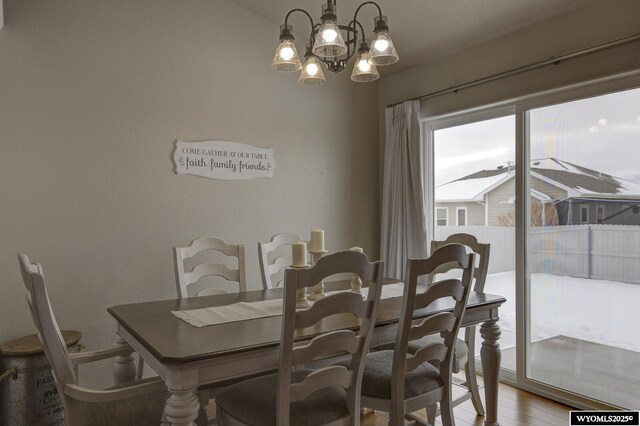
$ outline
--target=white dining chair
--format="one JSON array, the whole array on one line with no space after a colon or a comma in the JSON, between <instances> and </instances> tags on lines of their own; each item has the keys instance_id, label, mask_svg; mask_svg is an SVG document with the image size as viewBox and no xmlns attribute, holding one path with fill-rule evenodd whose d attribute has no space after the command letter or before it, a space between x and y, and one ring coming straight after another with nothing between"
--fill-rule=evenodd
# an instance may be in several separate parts
<instances>
[{"instance_id":1,"label":"white dining chair","mask_svg":"<svg viewBox=\"0 0 640 426\"><path fill-rule=\"evenodd\" d=\"M389 426L403 426L407 419L422 425L427 424L410 413L439 404L443 426L450 426L454 424L452 408L452 372L454 353L454 345L469 295L474 267L474 254L467 254L463 245L449 244L437 250L428 259L412 259L407 261L406 281L403 294L401 315L394 350L385 350L369 353L366 358L362 382L362 407L389 412ZM444 265L462 270L462 279L446 279L435 283L423 290L418 291L417 281L421 276L432 274L439 266ZM439 309L433 305L442 306L453 299L453 310L437 313L417 322L413 321L414 311L430 307ZM424 336L438 334L444 338L439 342L429 342L412 352L408 351L409 342L420 341Z\"/></svg>"},{"instance_id":2,"label":"white dining chair","mask_svg":"<svg viewBox=\"0 0 640 426\"><path fill-rule=\"evenodd\" d=\"M292 264L292 259L291 246L293 243L303 241L299 235L292 233L280 233L273 236L269 242L258 242L258 252L261 276L264 290L268 289L280 287L284 280L284 270Z\"/></svg>"},{"instance_id":3,"label":"white dining chair","mask_svg":"<svg viewBox=\"0 0 640 426\"><path fill-rule=\"evenodd\" d=\"M131 353L131 347L115 347L104 350L69 354L53 312L46 288L41 265L31 262L25 254L19 254L18 258L24 284L28 291L27 300L35 326L46 356L51 366L58 394L65 411L65 425L70 426L90 425L95 426L135 426L158 425L161 421L165 423L164 408L168 395L164 383L157 377L142 380L102 390L90 389L79 385L74 370L74 365L89 363ZM203 410L196 421L200 425L205 425L207 421Z\"/></svg>"},{"instance_id":4,"label":"white dining chair","mask_svg":"<svg viewBox=\"0 0 640 426\"><path fill-rule=\"evenodd\" d=\"M478 416L484 416L485 412L480 395L475 366L475 348L476 326L465 327L464 339L456 339L454 356L453 372L457 373L460 368L464 368L465 381L454 383L464 388L464 393L458 395L452 403L454 407L470 399ZM437 249L448 244L461 244L475 254L476 264L473 276L472 290L480 293L484 292L490 256L490 244L479 243L475 236L465 233L451 234L444 240L432 240L430 252L434 253ZM442 341L441 337L437 335L431 335L419 342L410 342L408 351L412 352L429 341ZM435 274L449 272L449 265L442 265L427 281L431 281ZM430 421L433 421L435 416L433 412L429 412Z\"/></svg>"},{"instance_id":5,"label":"white dining chair","mask_svg":"<svg viewBox=\"0 0 640 426\"><path fill-rule=\"evenodd\" d=\"M212 237L204 237L192 241L188 247L173 247L174 265L178 298L190 298L189 288L205 277L214 276L220 277L228 281L237 283L238 292L246 292L245 246L241 244L229 244L223 239ZM205 251L220 252L227 256L237 258L237 268L230 268L222 263L210 261L197 264L189 271L185 271L185 262ZM194 292L193 296L203 296L227 293L226 288L211 286Z\"/></svg>"},{"instance_id":6,"label":"white dining chair","mask_svg":"<svg viewBox=\"0 0 640 426\"><path fill-rule=\"evenodd\" d=\"M331 425L336 426L359 425L360 417L359 405L361 377L364 358L372 333L381 292L384 266L382 262L370 263L364 254L347 251L328 255L320 259L314 267L302 269L287 268L285 275L283 316L278 373L249 380L230 386L219 394L216 400L217 418L222 426L250 425L305 426ZM308 309L296 310L296 294L299 289L311 287L324 278L339 273L356 273L368 284L370 290L365 301L359 293L347 291L333 293L315 303ZM323 330L322 326L327 318L337 314L354 316L353 329L332 330L331 326ZM309 363L319 359L346 354L350 359L344 366L310 367ZM295 337L315 326L316 336L309 340L302 342ZM299 370L296 366L309 366Z\"/></svg>"}]
</instances>

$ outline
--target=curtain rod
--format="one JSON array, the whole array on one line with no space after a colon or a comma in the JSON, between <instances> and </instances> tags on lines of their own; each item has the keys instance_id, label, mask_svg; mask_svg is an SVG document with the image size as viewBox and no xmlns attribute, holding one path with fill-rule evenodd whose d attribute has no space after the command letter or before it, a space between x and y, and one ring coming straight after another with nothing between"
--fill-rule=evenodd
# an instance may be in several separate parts
<instances>
[{"instance_id":1,"label":"curtain rod","mask_svg":"<svg viewBox=\"0 0 640 426\"><path fill-rule=\"evenodd\" d=\"M556 65L563 61L631 42L633 41L640 40L640 32L632 35L624 37L561 55L527 65L515 68L465 83L432 92L402 101L387 105L387 107L392 107L408 101L427 99L451 93L456 93L461 90L473 87L479 85L540 68L552 64Z\"/></svg>"}]
</instances>

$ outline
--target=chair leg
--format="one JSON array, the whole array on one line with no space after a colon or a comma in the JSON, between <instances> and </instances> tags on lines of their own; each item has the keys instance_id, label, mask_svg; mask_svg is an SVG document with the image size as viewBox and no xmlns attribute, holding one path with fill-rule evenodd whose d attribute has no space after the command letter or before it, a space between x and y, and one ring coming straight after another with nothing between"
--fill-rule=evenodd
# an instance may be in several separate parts
<instances>
[{"instance_id":1,"label":"chair leg","mask_svg":"<svg viewBox=\"0 0 640 426\"><path fill-rule=\"evenodd\" d=\"M205 415L207 415L207 409L209 402L209 394L207 389L203 389L205 390L198 390L197 393L198 402L199 402L201 411L204 411Z\"/></svg>"},{"instance_id":2,"label":"chair leg","mask_svg":"<svg viewBox=\"0 0 640 426\"><path fill-rule=\"evenodd\" d=\"M466 330L466 338L469 351L468 359L465 368L466 385L471 395L471 401L478 416L484 416L485 412L482 401L480 397L479 389L477 381L477 376L475 366L475 327L471 327Z\"/></svg>"},{"instance_id":3,"label":"chair leg","mask_svg":"<svg viewBox=\"0 0 640 426\"><path fill-rule=\"evenodd\" d=\"M472 358L468 363L465 369L466 382L470 393L471 393L471 400L475 410L478 416L484 416L485 413L479 390L475 368L475 362Z\"/></svg>"},{"instance_id":4,"label":"chair leg","mask_svg":"<svg viewBox=\"0 0 640 426\"><path fill-rule=\"evenodd\" d=\"M455 424L451 402L450 398L444 398L440 403L440 415L442 422L443 426L454 426Z\"/></svg>"},{"instance_id":5,"label":"chair leg","mask_svg":"<svg viewBox=\"0 0 640 426\"><path fill-rule=\"evenodd\" d=\"M435 421L437 413L437 406L436 404L426 407L426 411L427 421L431 426L435 425Z\"/></svg>"}]
</instances>

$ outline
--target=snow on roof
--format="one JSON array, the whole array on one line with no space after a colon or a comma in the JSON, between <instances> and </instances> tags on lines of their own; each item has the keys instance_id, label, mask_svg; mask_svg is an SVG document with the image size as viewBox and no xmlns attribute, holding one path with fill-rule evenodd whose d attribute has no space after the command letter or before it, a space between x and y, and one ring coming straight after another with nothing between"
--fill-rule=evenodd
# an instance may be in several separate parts
<instances>
[{"instance_id":1,"label":"snow on roof","mask_svg":"<svg viewBox=\"0 0 640 426\"><path fill-rule=\"evenodd\" d=\"M471 201L477 198L479 201L486 190L494 186L506 177L506 173L502 173L497 175L481 178L457 180L437 186L435 189L435 200L438 202L465 201Z\"/></svg>"},{"instance_id":2,"label":"snow on roof","mask_svg":"<svg viewBox=\"0 0 640 426\"><path fill-rule=\"evenodd\" d=\"M618 189L618 194L629 195L640 195L640 184L633 182L621 179L618 179L622 186Z\"/></svg>"},{"instance_id":3,"label":"snow on roof","mask_svg":"<svg viewBox=\"0 0 640 426\"><path fill-rule=\"evenodd\" d=\"M569 191L569 196L587 197L616 198L629 197L640 198L640 184L626 180L565 161L553 158L531 159L531 170L539 177L559 187ZM501 167L494 169L482 170L453 181L435 187L435 198L436 202L471 201L480 201L485 193L491 190L496 186L512 177L514 173L505 167Z\"/></svg>"},{"instance_id":4,"label":"snow on roof","mask_svg":"<svg viewBox=\"0 0 640 426\"><path fill-rule=\"evenodd\" d=\"M531 166L532 168L552 170L557 170L566 171L574 173L584 174L579 167L567 162L553 158L543 158L541 159L535 159L531 160Z\"/></svg>"}]
</instances>

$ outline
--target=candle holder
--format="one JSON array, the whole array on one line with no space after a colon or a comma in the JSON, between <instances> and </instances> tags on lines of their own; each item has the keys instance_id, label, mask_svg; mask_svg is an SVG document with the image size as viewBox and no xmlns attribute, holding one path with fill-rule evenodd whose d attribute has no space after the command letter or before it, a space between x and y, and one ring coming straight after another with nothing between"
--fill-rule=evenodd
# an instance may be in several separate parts
<instances>
[{"instance_id":1,"label":"candle holder","mask_svg":"<svg viewBox=\"0 0 640 426\"><path fill-rule=\"evenodd\" d=\"M358 274L353 274L353 276L351 282L351 291L357 293L362 294L362 282ZM364 253L362 248L360 247L352 247L348 250L356 252L363 253Z\"/></svg>"},{"instance_id":2,"label":"candle holder","mask_svg":"<svg viewBox=\"0 0 640 426\"><path fill-rule=\"evenodd\" d=\"M322 280L313 287L312 293L308 295L308 300L315 301L319 300L327 296L324 290L324 284ZM314 266L322 256L328 252L325 250L320 251L310 252L312 256L312 263Z\"/></svg>"},{"instance_id":3,"label":"candle holder","mask_svg":"<svg viewBox=\"0 0 640 426\"><path fill-rule=\"evenodd\" d=\"M353 274L353 277L351 281L351 291L357 293L362 294L362 282L358 274Z\"/></svg>"},{"instance_id":4,"label":"candle holder","mask_svg":"<svg viewBox=\"0 0 640 426\"><path fill-rule=\"evenodd\" d=\"M308 308L312 305L307 298L306 292L307 288L303 287L296 290L296 309L304 309ZM292 265L289 267L296 269L305 269L310 267L308 266L298 266Z\"/></svg>"}]
</instances>

